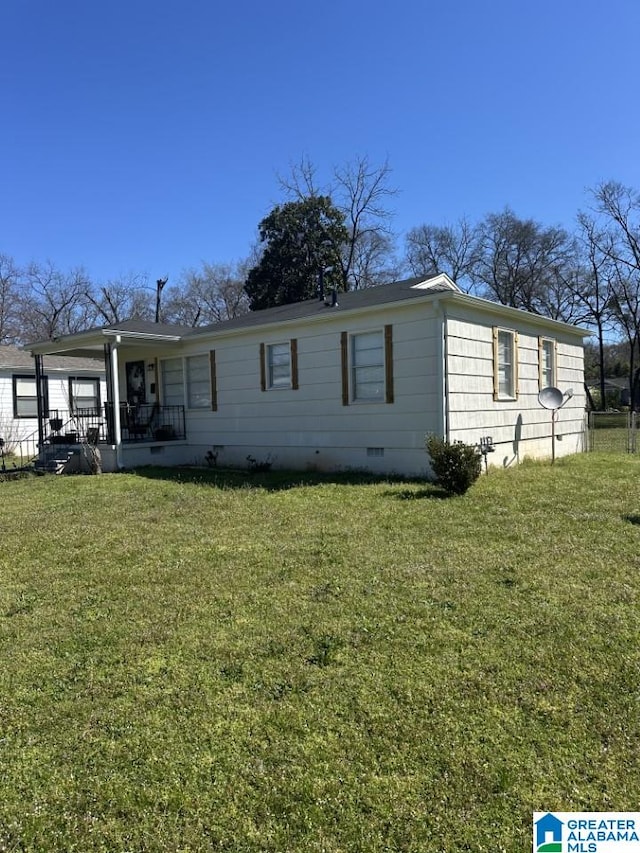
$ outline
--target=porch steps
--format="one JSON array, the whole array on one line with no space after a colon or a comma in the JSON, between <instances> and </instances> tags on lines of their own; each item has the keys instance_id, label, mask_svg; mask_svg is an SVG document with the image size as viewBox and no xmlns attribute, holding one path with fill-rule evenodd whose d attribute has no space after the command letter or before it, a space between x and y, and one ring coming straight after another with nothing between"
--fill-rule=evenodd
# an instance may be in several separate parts
<instances>
[{"instance_id":1,"label":"porch steps","mask_svg":"<svg viewBox=\"0 0 640 853\"><path fill-rule=\"evenodd\" d=\"M35 461L34 466L37 473L46 473L61 474L65 473L67 465L74 454L74 450L61 448L56 450L55 455L46 454Z\"/></svg>"}]
</instances>

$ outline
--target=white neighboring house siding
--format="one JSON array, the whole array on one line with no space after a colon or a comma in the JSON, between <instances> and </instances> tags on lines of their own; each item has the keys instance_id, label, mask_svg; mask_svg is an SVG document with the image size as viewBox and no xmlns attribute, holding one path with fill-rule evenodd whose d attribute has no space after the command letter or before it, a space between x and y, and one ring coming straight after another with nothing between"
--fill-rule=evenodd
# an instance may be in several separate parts
<instances>
[{"instance_id":1,"label":"white neighboring house siding","mask_svg":"<svg viewBox=\"0 0 640 853\"><path fill-rule=\"evenodd\" d=\"M186 344L180 354L185 357L215 350L216 409L186 410L188 447L165 447L166 461L200 462L209 450L218 451L218 464L246 466L248 454L259 462L272 459L274 467L319 470L360 469L413 474L427 471L427 458L424 446L425 433L443 429L441 327L432 303L413 303L341 314L338 308L318 320L289 322L211 336ZM393 402L342 402L341 335L378 330L383 333L387 325L392 326ZM298 388L284 387L261 390L260 347L292 341L297 341ZM161 375L163 354L158 354ZM166 357L179 355L173 349Z\"/></svg>"},{"instance_id":2,"label":"white neighboring house siding","mask_svg":"<svg viewBox=\"0 0 640 853\"><path fill-rule=\"evenodd\" d=\"M30 439L37 440L38 430L37 417L14 417L13 376L35 376L35 367L33 363L11 367L0 367L0 435L9 443ZM74 376L100 379L100 400L102 405L106 398L106 385L103 373L97 365L95 370L79 369L46 368L46 356L44 374L47 378L49 411L58 411L60 416L65 422L69 420L69 377Z\"/></svg>"},{"instance_id":3,"label":"white neighboring house siding","mask_svg":"<svg viewBox=\"0 0 640 853\"><path fill-rule=\"evenodd\" d=\"M539 360L540 338L556 340L556 385L563 392L572 389L575 396L557 413L555 453L559 456L584 451L585 421L585 397L583 385L583 349L581 340L568 334L560 327L538 326L524 315L516 324L512 318L484 316L479 322L462 309L449 314L446 326L447 334L448 433L450 439L477 445L482 437L491 436L496 451L488 456L489 463L506 466L526 458L548 458L551 454L551 412L541 407L538 401L540 386ZM494 399L494 328L517 331L517 396L513 399Z\"/></svg>"}]
</instances>

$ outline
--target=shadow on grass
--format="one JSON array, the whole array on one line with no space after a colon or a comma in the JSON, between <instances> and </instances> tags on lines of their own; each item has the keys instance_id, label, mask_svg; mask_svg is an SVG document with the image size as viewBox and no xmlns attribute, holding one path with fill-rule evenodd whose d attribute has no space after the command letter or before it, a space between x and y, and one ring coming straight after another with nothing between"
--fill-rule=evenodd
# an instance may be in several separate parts
<instances>
[{"instance_id":1,"label":"shadow on grass","mask_svg":"<svg viewBox=\"0 0 640 853\"><path fill-rule=\"evenodd\" d=\"M640 514L631 514L623 516L623 520L635 525L640 525Z\"/></svg>"},{"instance_id":2,"label":"shadow on grass","mask_svg":"<svg viewBox=\"0 0 640 853\"><path fill-rule=\"evenodd\" d=\"M399 492L388 492L387 495L396 499L406 501L427 499L438 500L444 500L449 499L455 496L434 485L424 487L418 490L412 490L406 489Z\"/></svg>"},{"instance_id":3,"label":"shadow on grass","mask_svg":"<svg viewBox=\"0 0 640 853\"><path fill-rule=\"evenodd\" d=\"M131 471L134 475L150 479L214 487L222 489L262 489L268 491L277 491L306 486L313 486L330 484L347 485L389 484L394 483L405 484L424 481L393 475L382 475L356 471L327 473L280 471L258 472L235 469L213 469L190 467L177 467L143 466Z\"/></svg>"}]
</instances>

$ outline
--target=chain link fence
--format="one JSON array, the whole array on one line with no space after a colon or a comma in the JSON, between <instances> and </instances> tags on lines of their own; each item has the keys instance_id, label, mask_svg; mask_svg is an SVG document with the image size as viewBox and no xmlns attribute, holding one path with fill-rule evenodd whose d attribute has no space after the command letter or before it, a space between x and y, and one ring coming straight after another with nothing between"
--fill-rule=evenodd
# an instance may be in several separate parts
<instances>
[{"instance_id":1,"label":"chain link fence","mask_svg":"<svg viewBox=\"0 0 640 853\"><path fill-rule=\"evenodd\" d=\"M637 448L637 435L639 414L634 412L590 412L588 418L588 428L589 450L593 452L619 452L635 453Z\"/></svg>"}]
</instances>

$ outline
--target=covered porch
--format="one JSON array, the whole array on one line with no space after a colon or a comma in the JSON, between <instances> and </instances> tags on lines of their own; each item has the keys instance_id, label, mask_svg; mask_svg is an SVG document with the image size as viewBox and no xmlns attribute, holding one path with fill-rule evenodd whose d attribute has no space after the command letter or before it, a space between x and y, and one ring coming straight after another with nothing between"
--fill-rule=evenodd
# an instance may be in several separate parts
<instances>
[{"instance_id":1,"label":"covered porch","mask_svg":"<svg viewBox=\"0 0 640 853\"><path fill-rule=\"evenodd\" d=\"M115 426L119 421L121 444L127 444L148 441L165 441L186 439L186 431L184 406L174 405L165 406L157 402L131 404L127 402L119 402L119 417L114 416L114 402L107 400L100 407L90 408L79 408L70 413L50 409L44 423L44 444L61 445L82 443L115 445L117 441Z\"/></svg>"},{"instance_id":2,"label":"covered porch","mask_svg":"<svg viewBox=\"0 0 640 853\"><path fill-rule=\"evenodd\" d=\"M185 406L174 401L167 405L162 399L159 380L158 352L177 355L185 329L140 321L128 321L115 327L106 327L28 346L34 359L37 395L37 447L40 460L53 469L52 459L60 470L66 458L65 470L74 471L80 464L80 448L85 444L99 447L104 471L116 471L153 461L152 455L162 454L164 446L186 445L187 434ZM43 373L43 357L50 354L99 359L103 362L106 375L106 399L93 406L71 406L67 412L48 408Z\"/></svg>"}]
</instances>

